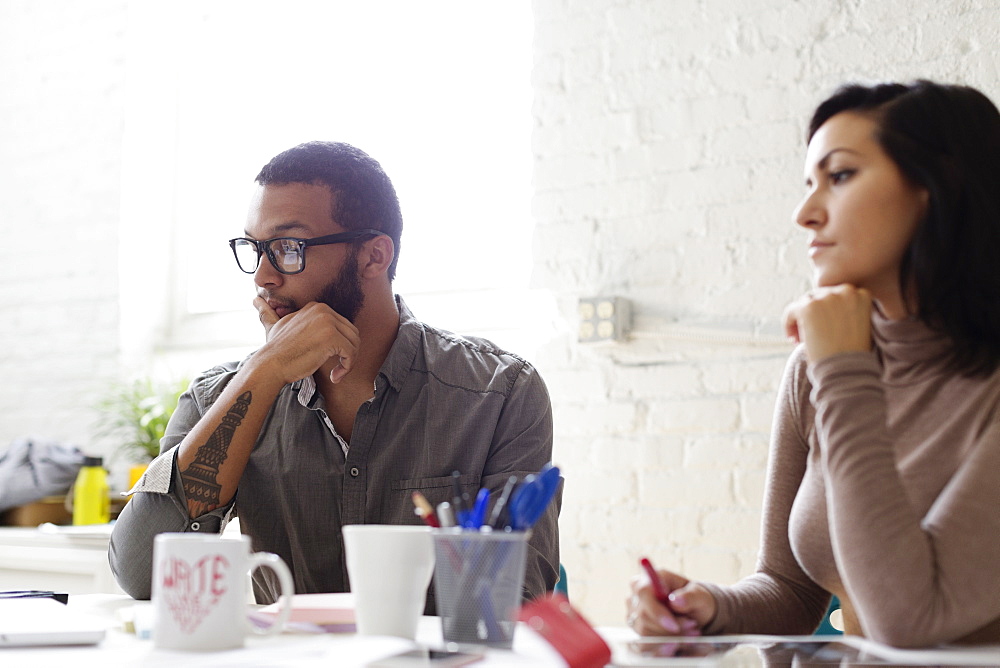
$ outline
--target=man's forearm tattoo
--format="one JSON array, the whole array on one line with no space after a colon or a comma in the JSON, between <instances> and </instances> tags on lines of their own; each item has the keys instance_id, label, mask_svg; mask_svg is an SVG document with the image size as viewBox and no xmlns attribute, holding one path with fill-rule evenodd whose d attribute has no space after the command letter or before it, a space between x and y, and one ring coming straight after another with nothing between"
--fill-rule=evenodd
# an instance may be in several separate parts
<instances>
[{"instance_id":1,"label":"man's forearm tattoo","mask_svg":"<svg viewBox=\"0 0 1000 668\"><path fill-rule=\"evenodd\" d=\"M248 410L252 394L248 391L239 396L205 444L197 449L194 460L181 474L184 489L192 516L196 516L220 506L221 488L216 479L221 465L228 456L228 449L236 429L240 425Z\"/></svg>"}]
</instances>

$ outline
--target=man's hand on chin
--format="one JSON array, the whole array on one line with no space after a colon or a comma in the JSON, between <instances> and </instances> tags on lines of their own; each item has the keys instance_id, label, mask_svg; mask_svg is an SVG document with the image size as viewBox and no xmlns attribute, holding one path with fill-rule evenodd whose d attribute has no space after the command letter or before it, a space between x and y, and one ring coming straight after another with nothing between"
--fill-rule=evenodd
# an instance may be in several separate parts
<instances>
[{"instance_id":1,"label":"man's hand on chin","mask_svg":"<svg viewBox=\"0 0 1000 668\"><path fill-rule=\"evenodd\" d=\"M312 374L332 358L336 363L330 374L331 382L337 383L349 373L354 364L360 345L360 335L355 325L325 304L312 301L299 310L281 317L262 297L255 297L254 304L267 335L267 342L254 356L256 362L272 369L287 384Z\"/></svg>"}]
</instances>

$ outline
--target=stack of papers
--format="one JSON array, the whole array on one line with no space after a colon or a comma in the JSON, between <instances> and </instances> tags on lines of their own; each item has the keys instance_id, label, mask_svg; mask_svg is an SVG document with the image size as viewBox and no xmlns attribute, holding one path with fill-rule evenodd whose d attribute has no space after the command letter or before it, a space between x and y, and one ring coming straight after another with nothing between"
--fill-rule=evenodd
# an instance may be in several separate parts
<instances>
[{"instance_id":1,"label":"stack of papers","mask_svg":"<svg viewBox=\"0 0 1000 668\"><path fill-rule=\"evenodd\" d=\"M292 614L286 627L286 631L310 633L354 633L356 629L354 595L350 593L327 593L325 594L300 594L292 596ZM251 613L251 619L257 624L268 625L276 619L280 608L278 603L257 610Z\"/></svg>"}]
</instances>

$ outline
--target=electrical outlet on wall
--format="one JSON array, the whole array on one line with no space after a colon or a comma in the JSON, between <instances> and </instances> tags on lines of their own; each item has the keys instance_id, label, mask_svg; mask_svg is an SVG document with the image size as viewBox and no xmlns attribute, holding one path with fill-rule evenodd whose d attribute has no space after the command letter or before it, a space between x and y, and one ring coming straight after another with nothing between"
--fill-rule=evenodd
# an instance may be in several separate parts
<instances>
[{"instance_id":1,"label":"electrical outlet on wall","mask_svg":"<svg viewBox=\"0 0 1000 668\"><path fill-rule=\"evenodd\" d=\"M578 333L578 342L584 342L619 341L624 340L630 327L631 321L630 303L626 298L599 296L580 298L578 306L578 311L580 319Z\"/></svg>"}]
</instances>

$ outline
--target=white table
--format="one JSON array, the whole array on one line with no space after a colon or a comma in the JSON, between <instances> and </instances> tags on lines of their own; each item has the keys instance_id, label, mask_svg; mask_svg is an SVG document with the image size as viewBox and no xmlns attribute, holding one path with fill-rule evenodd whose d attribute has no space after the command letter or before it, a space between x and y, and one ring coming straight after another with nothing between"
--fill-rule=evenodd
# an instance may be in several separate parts
<instances>
[{"instance_id":1,"label":"white table","mask_svg":"<svg viewBox=\"0 0 1000 668\"><path fill-rule=\"evenodd\" d=\"M98 616L106 622L109 633L97 646L17 648L0 649L0 665L41 667L55 665L116 667L127 666L183 668L238 666L310 667L315 666L344 668L361 667L370 661L415 647L416 643L398 638L359 636L355 634L322 634L318 635L285 633L267 637L249 636L243 649L205 653L169 651L155 648L151 640L143 640L123 630L117 614L120 609L149 603L134 601L126 595L70 595L70 606L87 614ZM530 629L520 626L515 633L513 650L484 649L485 659L474 666L565 666L558 654ZM420 622L417 640L421 645L439 647L441 643L440 618L424 617Z\"/></svg>"},{"instance_id":2,"label":"white table","mask_svg":"<svg viewBox=\"0 0 1000 668\"><path fill-rule=\"evenodd\" d=\"M102 620L108 630L105 639L97 646L0 648L0 666L29 666L33 668L62 665L89 667L139 666L153 668L251 666L348 668L361 667L371 661L418 646L440 647L442 643L440 621L438 617L423 617L419 624L416 643L399 638L359 636L355 634L304 634L286 633L268 637L249 636L243 649L215 652L181 652L156 649L151 640L140 639L122 629L118 611L136 606L148 606L150 602L136 602L124 594L70 595L70 608ZM1000 646L960 649L898 650L855 638L843 638L848 644L892 661L892 665L960 665L969 666L1000 665ZM542 638L523 625L518 625L512 650L483 649L485 659L472 666L548 667L565 666L565 662ZM716 666L765 666L756 651L720 659L684 658L646 662L640 657L621 652L626 643L638 636L628 628L602 628L598 631L616 650L617 665ZM775 636L739 636L742 641L754 640L768 644L782 639ZM807 661L795 665L815 665Z\"/></svg>"}]
</instances>

